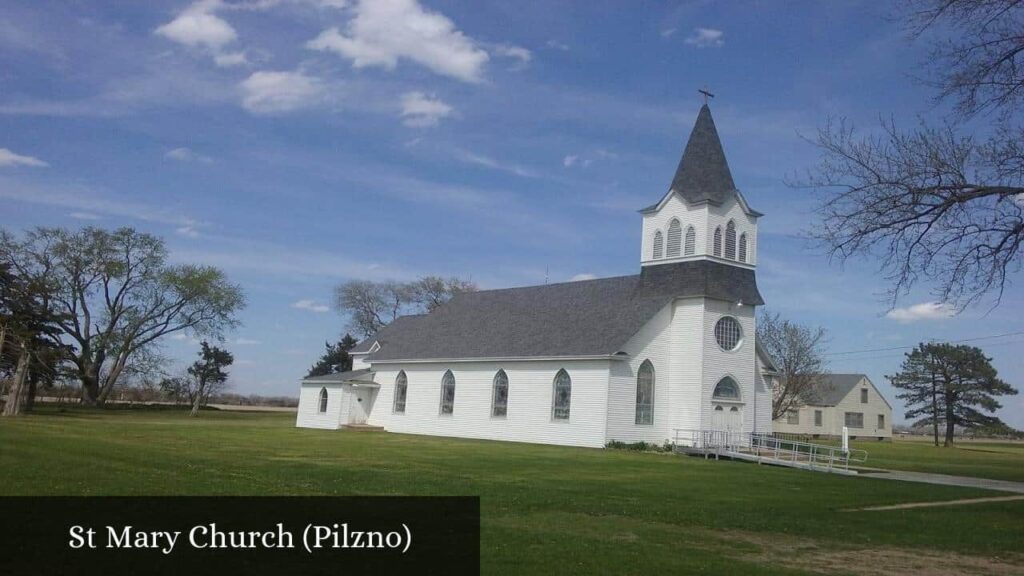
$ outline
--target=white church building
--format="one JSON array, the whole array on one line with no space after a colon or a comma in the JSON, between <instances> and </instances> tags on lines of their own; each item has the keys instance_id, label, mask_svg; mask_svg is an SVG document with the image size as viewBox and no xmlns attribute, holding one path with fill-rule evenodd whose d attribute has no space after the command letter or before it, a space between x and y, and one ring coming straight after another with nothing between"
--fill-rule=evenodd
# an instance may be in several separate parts
<instances>
[{"instance_id":1,"label":"white church building","mask_svg":"<svg viewBox=\"0 0 1024 576\"><path fill-rule=\"evenodd\" d=\"M761 214L750 207L734 184L709 107L702 106L670 187L656 203L642 210L639 275L537 286L462 293L428 314L402 316L353 349L353 371L302 380L297 422L298 427L336 429L347 426L379 426L388 432L593 447L601 447L610 441L663 443L675 439L675 429L770 433L773 366L755 343L755 307L764 304L754 281L758 254L757 225Z\"/></svg>"}]
</instances>

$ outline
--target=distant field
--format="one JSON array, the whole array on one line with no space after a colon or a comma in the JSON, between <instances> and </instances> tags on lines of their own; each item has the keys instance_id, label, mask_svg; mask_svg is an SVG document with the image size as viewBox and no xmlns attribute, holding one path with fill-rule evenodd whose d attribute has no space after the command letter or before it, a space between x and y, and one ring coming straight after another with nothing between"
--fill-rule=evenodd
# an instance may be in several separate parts
<instances>
[{"instance_id":1,"label":"distant field","mask_svg":"<svg viewBox=\"0 0 1024 576\"><path fill-rule=\"evenodd\" d=\"M854 574L983 574L1024 572L1024 501L890 511L847 511L868 506L1001 495L985 491L836 476L756 465L678 456L398 435L294 429L292 414L207 411L197 420L174 410L45 411L41 414L0 421L0 494L114 495L151 494L198 495L356 495L361 494L480 495L482 503L482 566L484 573L563 574L804 574L825 570ZM954 458L911 446L868 443L873 465L887 463L994 471L1010 479L1019 479L1021 453L1013 449L956 450L973 463L960 466Z\"/></svg>"},{"instance_id":2,"label":"distant field","mask_svg":"<svg viewBox=\"0 0 1024 576\"><path fill-rule=\"evenodd\" d=\"M851 442L852 447L868 450L869 454L867 465L872 467L988 478L1001 480L1024 481L1024 442L999 442L969 441L958 443L949 448L937 447L928 442L900 440L890 442Z\"/></svg>"}]
</instances>

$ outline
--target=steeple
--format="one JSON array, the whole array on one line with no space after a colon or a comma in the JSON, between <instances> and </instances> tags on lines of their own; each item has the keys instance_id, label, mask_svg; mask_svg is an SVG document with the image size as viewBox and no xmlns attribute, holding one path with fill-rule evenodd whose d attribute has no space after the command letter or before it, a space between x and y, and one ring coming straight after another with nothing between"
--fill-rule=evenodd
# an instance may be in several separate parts
<instances>
[{"instance_id":1,"label":"steeple","mask_svg":"<svg viewBox=\"0 0 1024 576\"><path fill-rule=\"evenodd\" d=\"M705 202L720 204L729 198L736 189L709 107L706 102L701 108L671 184L671 189L678 193L690 204Z\"/></svg>"}]
</instances>

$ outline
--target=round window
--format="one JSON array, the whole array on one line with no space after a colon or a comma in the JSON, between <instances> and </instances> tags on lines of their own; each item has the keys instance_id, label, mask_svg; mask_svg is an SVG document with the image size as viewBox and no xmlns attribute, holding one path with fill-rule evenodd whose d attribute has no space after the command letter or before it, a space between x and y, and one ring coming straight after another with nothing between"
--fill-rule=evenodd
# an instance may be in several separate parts
<instances>
[{"instance_id":1,"label":"round window","mask_svg":"<svg viewBox=\"0 0 1024 576\"><path fill-rule=\"evenodd\" d=\"M742 341L742 330L740 324L735 318L726 316L720 319L715 326L715 333L716 341L723 350L728 351L736 350L740 345Z\"/></svg>"}]
</instances>

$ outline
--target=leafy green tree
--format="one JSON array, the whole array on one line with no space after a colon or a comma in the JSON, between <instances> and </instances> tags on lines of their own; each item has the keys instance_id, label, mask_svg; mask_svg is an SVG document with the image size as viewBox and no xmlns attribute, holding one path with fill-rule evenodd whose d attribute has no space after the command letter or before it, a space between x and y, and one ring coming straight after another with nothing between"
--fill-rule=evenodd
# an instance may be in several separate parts
<instances>
[{"instance_id":1,"label":"leafy green tree","mask_svg":"<svg viewBox=\"0 0 1024 576\"><path fill-rule=\"evenodd\" d=\"M210 396L222 390L227 381L229 375L225 369L233 363L233 355L229 352L215 346L211 346L203 340L199 354L200 358L188 368L187 372L194 384L194 395L192 399L192 405L191 416L198 416L201 405L205 404Z\"/></svg>"},{"instance_id":2,"label":"leafy green tree","mask_svg":"<svg viewBox=\"0 0 1024 576\"><path fill-rule=\"evenodd\" d=\"M916 419L915 426L932 426L937 446L940 426L945 426L945 447L953 444L955 427L971 429L984 428L1003 425L1000 419L989 414L1002 407L995 397L1017 394L1017 390L999 378L989 358L977 347L944 343L921 344L906 356L899 373L888 377L893 387L900 391L897 395L908 407L905 418Z\"/></svg>"},{"instance_id":3,"label":"leafy green tree","mask_svg":"<svg viewBox=\"0 0 1024 576\"><path fill-rule=\"evenodd\" d=\"M239 286L230 282L220 269L205 266L168 264L166 247L160 238L125 227L111 231L89 227L75 231L59 228L36 228L19 240L5 233L0 237L0 261L19 277L45 286L49 307L58 317L59 334L50 338L58 345L63 338L71 345L67 357L82 385L82 401L86 404L103 404L135 357L154 347L165 336L186 331L199 335L217 337L237 324L236 314L244 307L245 299Z\"/></svg>"},{"instance_id":4,"label":"leafy green tree","mask_svg":"<svg viewBox=\"0 0 1024 576\"><path fill-rule=\"evenodd\" d=\"M318 376L348 371L352 369L352 359L349 353L359 342L349 334L345 334L343 338L338 342L334 344L325 341L325 352L317 362L309 370L307 377Z\"/></svg>"}]
</instances>

